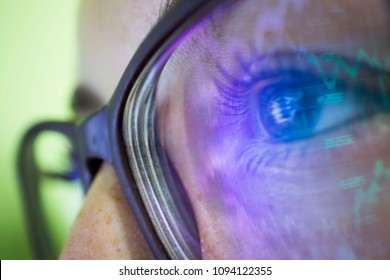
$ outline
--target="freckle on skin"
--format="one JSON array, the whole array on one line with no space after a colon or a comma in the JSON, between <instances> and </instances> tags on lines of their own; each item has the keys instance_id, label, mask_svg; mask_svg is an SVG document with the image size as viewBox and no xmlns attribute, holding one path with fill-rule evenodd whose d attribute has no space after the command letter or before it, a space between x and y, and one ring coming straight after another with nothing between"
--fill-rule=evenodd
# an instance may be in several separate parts
<instances>
[{"instance_id":1,"label":"freckle on skin","mask_svg":"<svg viewBox=\"0 0 390 280\"><path fill-rule=\"evenodd\" d=\"M83 207L74 225L68 240L61 255L61 259L152 259L153 257L135 220L120 187L115 173L111 167L105 164L99 172L87 196Z\"/></svg>"},{"instance_id":2,"label":"freckle on skin","mask_svg":"<svg viewBox=\"0 0 390 280\"><path fill-rule=\"evenodd\" d=\"M112 219L111 215L107 215L105 221L107 225L110 224L111 224L112 220Z\"/></svg>"}]
</instances>

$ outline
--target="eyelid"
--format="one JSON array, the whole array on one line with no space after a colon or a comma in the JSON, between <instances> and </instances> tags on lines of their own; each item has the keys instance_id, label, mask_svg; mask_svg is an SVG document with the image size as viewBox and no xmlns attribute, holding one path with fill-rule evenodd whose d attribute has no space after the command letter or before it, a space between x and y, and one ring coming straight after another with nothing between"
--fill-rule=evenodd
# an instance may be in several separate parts
<instances>
[{"instance_id":1,"label":"eyelid","mask_svg":"<svg viewBox=\"0 0 390 280\"><path fill-rule=\"evenodd\" d=\"M222 99L221 103L224 115L240 117L241 120L234 121L232 125L245 123L244 119L253 118L253 103L258 104L257 98L267 98L272 92L290 89L302 89L302 84L306 90L310 87L323 87L330 92L334 90L348 92L347 102L362 110L357 110L355 114L345 119L339 125L328 127L320 131L315 131L316 135L323 134L343 126L348 126L383 109L383 99L388 100L388 93L383 96L383 92L378 87L378 80L386 71L378 67L378 63L370 64L360 61L354 61L350 58L321 53L315 54L298 52L297 54L283 52L270 55L279 61L271 65L262 65L263 61L269 61L270 57L261 57L260 62L256 61L250 66L240 60L239 64L242 70L242 74L236 77L219 65L221 79L213 79ZM313 60L321 57L325 60L323 68L321 64L295 63L296 59L301 60L311 55ZM363 106L361 102L369 102L368 107ZM367 84L366 79L370 82L374 79L374 84ZM259 128L264 135L265 131L259 124ZM334 61L334 64L326 64L330 61ZM346 73L342 73L340 69L344 69ZM256 99L250 96L257 95Z\"/></svg>"},{"instance_id":2,"label":"eyelid","mask_svg":"<svg viewBox=\"0 0 390 280\"><path fill-rule=\"evenodd\" d=\"M268 54L257 56L253 54L250 62L245 62L237 55L236 62L243 70L242 79L246 75L252 75L257 72L261 73L265 68L267 72L276 71L292 68L299 70L315 69L320 73L337 80L337 75L348 74L350 78L357 79L359 75L371 73L377 75L390 76L390 57L385 57L382 64L378 58L370 58L368 54L363 50L359 50L355 57L348 56L326 52L314 51L309 51L304 49L300 49L296 51L276 51ZM221 71L222 75L231 80L227 71ZM239 78L234 81L237 83L244 82L244 80ZM330 69L324 67L330 65ZM335 78L330 76L335 74ZM343 73L340 69L345 71Z\"/></svg>"},{"instance_id":3,"label":"eyelid","mask_svg":"<svg viewBox=\"0 0 390 280\"><path fill-rule=\"evenodd\" d=\"M268 103L267 99L272 97L273 94L281 93L282 95L291 90L311 90L319 94L317 97L325 96L334 92L343 92L344 96L341 103L344 103L343 108L353 108L354 113L348 116L344 113L344 118L339 119L339 123L313 131L316 136L328 133L343 127L346 127L369 117L382 111L388 111L389 94L383 92L376 86L361 84L359 79L351 86L346 82L342 80L335 81L334 88L329 88L322 82L320 77L307 73L308 77L303 81L299 79L299 72L293 71L294 74L298 74L298 78L294 78L294 75L285 81L275 81L271 82L262 88L259 98L264 100L262 103ZM341 106L337 103L323 104L317 102L300 108L302 110L308 110L318 108L321 110L328 110L327 108L334 105ZM295 140L287 141L284 139L280 143L295 142ZM274 139L270 142L279 143L277 139ZM302 83L305 85L303 88ZM303 76L305 73L301 73ZM302 140L303 138L298 139Z\"/></svg>"},{"instance_id":4,"label":"eyelid","mask_svg":"<svg viewBox=\"0 0 390 280\"><path fill-rule=\"evenodd\" d=\"M306 73L313 76L316 74L320 78L329 86L334 86L342 81L353 80L363 81L369 77L387 77L386 81L388 84L390 73L388 70L383 68L378 59L369 59L368 55L362 50L359 51L356 59L346 56L323 52L311 52L304 50L299 50L295 52L280 51L256 57L255 53L251 54L252 56L251 61L244 61L240 55L236 55L236 63L239 74L234 75L221 65L218 66L218 74L214 78L214 82L223 97L229 104L223 103L224 106L231 109L233 102L238 110L233 115L241 114L245 113L245 106L244 101L249 93L251 87L255 83L294 72ZM322 60L330 67L326 67L319 62ZM383 66L387 67L385 60ZM339 70L344 68L344 72ZM329 62L335 62L330 65Z\"/></svg>"}]
</instances>

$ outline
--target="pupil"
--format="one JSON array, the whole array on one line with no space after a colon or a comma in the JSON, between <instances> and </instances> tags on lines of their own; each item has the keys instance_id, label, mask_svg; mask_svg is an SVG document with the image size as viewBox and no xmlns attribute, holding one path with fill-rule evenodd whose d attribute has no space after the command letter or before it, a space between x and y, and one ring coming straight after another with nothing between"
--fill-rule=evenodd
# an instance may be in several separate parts
<instances>
[{"instance_id":1,"label":"pupil","mask_svg":"<svg viewBox=\"0 0 390 280\"><path fill-rule=\"evenodd\" d=\"M286 89L272 93L266 100L259 101L267 103L259 107L265 109L260 112L261 116L261 120L264 128L273 139L287 141L292 141L311 136L318 122L321 111L321 107L318 107L317 99L319 94L315 92L315 89L301 88L303 89Z\"/></svg>"},{"instance_id":2,"label":"pupil","mask_svg":"<svg viewBox=\"0 0 390 280\"><path fill-rule=\"evenodd\" d=\"M273 118L275 123L282 125L287 125L292 122L298 110L301 109L300 102L301 96L300 91L296 91L284 96L277 97L270 101L269 107L269 112Z\"/></svg>"}]
</instances>

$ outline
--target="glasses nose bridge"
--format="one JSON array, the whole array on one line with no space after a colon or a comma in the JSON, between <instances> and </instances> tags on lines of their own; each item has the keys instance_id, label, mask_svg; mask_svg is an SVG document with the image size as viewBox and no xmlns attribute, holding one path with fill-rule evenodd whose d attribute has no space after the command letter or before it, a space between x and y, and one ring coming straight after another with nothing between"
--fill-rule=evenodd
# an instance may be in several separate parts
<instances>
[{"instance_id":1,"label":"glasses nose bridge","mask_svg":"<svg viewBox=\"0 0 390 280\"><path fill-rule=\"evenodd\" d=\"M76 138L76 152L79 156L79 163L82 181L85 188L88 188L97 173L102 162L105 161L112 163L112 154L110 149L109 138L108 115L108 111L106 107L103 108L86 119L78 127L78 132Z\"/></svg>"}]
</instances>

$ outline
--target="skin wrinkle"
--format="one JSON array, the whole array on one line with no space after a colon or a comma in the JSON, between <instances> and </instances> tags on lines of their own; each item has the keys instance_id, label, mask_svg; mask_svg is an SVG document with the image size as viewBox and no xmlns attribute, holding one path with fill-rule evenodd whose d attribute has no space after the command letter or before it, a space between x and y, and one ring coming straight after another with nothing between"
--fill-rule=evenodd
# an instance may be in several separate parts
<instances>
[{"instance_id":1,"label":"skin wrinkle","mask_svg":"<svg viewBox=\"0 0 390 280\"><path fill-rule=\"evenodd\" d=\"M229 64L230 54L214 46L208 54L197 49L214 41L203 42L199 40L191 47L192 62L199 56L203 69L195 69L193 63L187 62L185 66L187 71L176 71L176 67L182 70L180 63L163 73L162 88L170 94L168 100L161 100L161 128L169 133L170 137L162 140L182 180L186 182L186 188L196 215L200 234L203 258L232 259L247 258L332 258L336 256L380 257L388 253L374 250L382 244L372 242L372 247L363 248L357 239L349 238L350 232L363 236L362 241L372 237L383 242L389 239L390 225L362 227L346 225L325 235L319 227L326 222L332 224L326 215L310 215L325 213L318 209L321 204L338 206L343 196L334 198L323 194L316 196L308 192L303 195L292 195L286 192L281 196L273 190L261 203L268 202L264 212L275 214L248 225L250 214L246 208L239 204L235 196L225 197L218 195L222 185L227 182L233 186L250 186L251 176L242 181L229 174L224 177L218 174L225 168L229 169L229 161L219 158L217 151L233 151L235 143L229 141L233 137L242 139L241 130L216 136L226 140L214 150L209 147L209 143L201 141L200 136L212 131L195 126L206 123L214 110L203 105L211 100L215 87L209 78L216 65L213 61L221 57L224 64ZM107 100L131 56L142 39L154 23L164 5L164 0L158 4L154 1L117 1L121 5L104 0L94 1L86 0L90 4L84 7L86 21L81 41L81 53L91 57L81 57L81 79L86 85L95 87L103 98ZM113 172L108 172L109 167L104 167L94 183L62 255L65 258L128 258L149 257L140 254L146 247L126 202L120 198L121 191ZM295 19L304 27L306 18L298 16L303 6L292 9L283 8L283 14L288 17L285 30L301 40L306 39L313 48L327 44L328 38L320 32L308 34L294 31ZM260 53L262 46L267 50L275 45L282 47L289 42L283 40L273 24L263 27L264 36L257 35L256 51ZM238 32L245 21L238 19L225 29ZM222 45L230 40L218 26L214 26ZM388 207L374 209L378 214L378 219L387 220ZM388 127L388 118L374 122L376 127ZM249 237L242 231L243 226L250 228L255 234ZM269 180L268 184L278 186L283 178ZM191 79L205 81L198 84L201 90L191 85ZM188 116L204 116L197 122L191 122ZM210 122L215 126L223 125L217 117ZM386 152L384 141L379 141L377 147ZM248 197L248 204L255 198L253 188L249 188L252 195ZM338 32L334 40L342 41L343 32ZM387 17L378 12L377 19L387 21ZM390 196L389 192L381 198L386 202L390 201ZM282 184L277 191L292 190ZM351 217L341 215L340 224ZM384 166L390 166L390 160L384 157ZM302 206L302 212L297 213L295 205ZM246 11L246 20L255 11ZM340 238L332 239L332 233L338 233ZM290 185L294 183L298 178L289 179ZM304 225L299 224L302 219L308 219ZM263 3L274 3L273 10L277 1L267 1ZM347 199L352 206L353 196ZM326 0L324 7L334 0ZM350 6L358 1L347 1ZM212 157L208 155L208 151L215 152ZM353 18L358 22L362 15ZM358 255L354 248L361 248ZM213 168L203 171L211 164ZM93 61L99 56L99 63ZM342 50L349 55L350 50ZM324 221L316 221L318 216ZM131 247L135 242L139 247ZM104 245L108 240L111 246ZM122 226L128 222L130 227ZM268 12L265 6L262 12ZM188 53L183 59L188 60ZM319 249L320 244L327 244ZM296 250L289 250L293 245ZM308 231L305 225L311 226ZM361 149L364 153L369 149ZM307 14L311 9L307 7Z\"/></svg>"},{"instance_id":2,"label":"skin wrinkle","mask_svg":"<svg viewBox=\"0 0 390 280\"><path fill-rule=\"evenodd\" d=\"M245 208L239 212L241 205L233 200L226 201L226 205L233 205L237 215L226 210L220 203L222 197L230 190L223 190L224 195L218 194L218 190L221 186L215 176L215 171L226 175L226 179L221 183L234 189L238 188L243 189L252 185L251 178L232 184L234 178L235 170L229 171L229 163L234 162L234 157L230 157L226 162L226 166L211 166L215 162L210 155L211 144L198 135L207 135L213 140L213 117L207 105L212 101L215 90L210 82L210 70L207 65L212 67L213 63L191 65L191 61L205 61L203 57L210 57L216 61L223 59L224 65L230 63L224 59L231 57L228 52L225 56L223 50L229 50L229 37L226 44L221 43L224 48L210 56L194 51L190 52L195 56L191 60L187 60L185 66L190 71L181 71L181 64L176 62L170 67L168 72L163 73L163 81L181 80L183 85L174 83L177 87L173 85L169 89L161 88L162 95L167 92L171 93L169 103L181 104L168 115L163 104L161 108L166 118L159 120L166 127L172 125L179 126L174 131L174 136L170 132L165 140L166 147L183 181L184 181L197 217L200 232L204 258L319 258L335 258L333 247L344 242L348 242L348 237L351 232L362 231L361 235L364 240L375 240L377 236L384 236L384 232L389 232L389 227L385 225L379 229L375 226L366 227L362 230L353 226L353 218L345 215L337 214L340 231L328 236L322 236L321 230L316 230L317 236L309 232L305 228L292 226L288 228L290 237L294 238L296 251L288 250L292 244L288 243L288 239L280 239L281 229L277 222L282 220L284 216L274 216L272 220L260 222L261 229L253 229L253 236L241 235L236 231L246 227L247 220L242 218L246 213ZM280 199L273 190L275 197L271 197L275 207L280 208L281 213L292 213L291 224L303 220L307 226L312 225L319 226L318 222L312 219L323 216L317 206L344 203L351 203L348 193L332 198L328 195L297 196L296 198L286 195ZM265 42L263 46L257 46L259 52L263 51L261 47L268 50L270 46L279 46L282 50L288 42L282 40L282 33L275 29L275 25L271 25L269 29L265 26L262 30L269 35L270 30L275 33L273 42ZM235 138L241 138L241 134L231 135L230 131L225 135L218 135L214 136L217 141L215 149L226 152L230 148L222 146L222 139L230 138L225 142L231 146ZM311 42L319 42L310 46L315 49L319 46L328 46L325 41L330 39L318 32L306 39L301 37L296 41ZM346 26L356 26L364 11L359 4L344 9L352 10L354 15L360 15L349 19L357 22L346 23ZM289 182L289 186L300 187L298 178L275 178L273 185L279 186L285 182ZM359 257L369 256L374 252L375 242L371 241L372 247L364 248L356 242L352 247L360 248ZM312 244L316 242L317 237L330 247L319 250L309 250L304 247L307 243ZM351 152L344 152L336 149L331 153L337 161L346 160ZM388 134L382 134L378 139L378 144L370 143L376 147L380 147L383 151L388 151L383 140L388 138ZM384 204L374 210L381 216L389 210L385 205L389 198L383 195ZM300 17L296 15L297 9L289 9L288 24L292 27L291 20ZM387 18L377 11L379 26L386 26ZM224 26L225 30L241 30L238 21L233 21L234 26ZM334 42L342 41L343 32L330 33L334 36ZM314 14L311 6L300 6L307 14ZM198 40L198 46L215 46L207 41ZM297 215L294 205L302 205L302 214ZM232 235L224 234L222 229L236 233L237 239ZM202 81L202 86L191 84L191 80ZM254 243L258 246L258 252L251 252ZM302 18L300 25L305 26L308 18ZM252 242L242 243L246 238L253 238ZM376 1L376 8L380 9L381 1ZM280 26L279 30L293 30ZM360 147L361 153L370 151ZM187 99L181 96L182 91L186 93ZM377 257L383 257L382 252L378 251ZM225 240L224 246L220 246L220 240ZM341 50L347 54L351 55L349 50ZM358 149L352 155L359 156ZM179 78L173 73L182 73ZM291 202L287 203L289 197L294 198ZM286 15L287 9L283 8L283 14ZM339 24L343 25L342 21L334 20ZM382 124L373 120L374 125ZM263 9L263 13L267 13L268 9ZM336 45L335 51L341 51ZM260 43L263 36L258 36ZM352 219L351 223L342 224ZM356 3L349 1L348 5ZM221 41L224 36L218 36ZM363 130L363 136L368 132ZM378 153L385 156L385 152ZM333 217L329 213L325 216ZM221 29L218 34L224 33ZM364 157L370 156L367 152ZM180 163L187 162L186 166ZM251 17L249 13L245 18ZM218 157L218 152L213 153ZM367 167L370 172L372 167ZM230 244L228 249L225 244ZM245 250L250 255L245 255ZM299 162L293 163L299 166ZM384 51L388 50L385 45ZM330 6L328 2L324 4ZM326 8L317 10L322 11ZM385 242L386 238L381 240ZM208 173L211 168L212 172Z\"/></svg>"}]
</instances>

